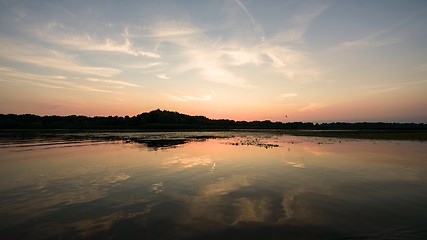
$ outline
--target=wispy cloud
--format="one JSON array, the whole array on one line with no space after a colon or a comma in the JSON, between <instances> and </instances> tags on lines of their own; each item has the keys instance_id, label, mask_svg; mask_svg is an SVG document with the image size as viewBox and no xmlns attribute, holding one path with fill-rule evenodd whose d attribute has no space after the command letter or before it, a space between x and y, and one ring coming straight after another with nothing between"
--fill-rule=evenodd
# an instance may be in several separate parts
<instances>
[{"instance_id":1,"label":"wispy cloud","mask_svg":"<svg viewBox=\"0 0 427 240\"><path fill-rule=\"evenodd\" d=\"M235 87L244 88L248 88L252 87L246 80L221 67L213 65L209 65L209 66L200 67L201 70L206 79L212 82L220 83L228 85Z\"/></svg>"},{"instance_id":2,"label":"wispy cloud","mask_svg":"<svg viewBox=\"0 0 427 240\"><path fill-rule=\"evenodd\" d=\"M144 71L151 71L159 78L164 79L177 78L191 71L192 78L223 84L239 88L253 88L252 76L235 68L252 66L265 69L270 67L273 73L277 73L284 76L286 80L293 80L299 82L318 80L324 71L317 67L309 52L289 46L288 43L302 42L304 32L307 25L327 8L326 6L316 6L301 14L295 16L293 20L297 26L289 30L284 29L270 39L265 39L263 30L242 0L234 0L235 11L243 11L254 29L254 33L260 36L263 41L247 42L237 38L216 38L209 34L209 29L200 28L189 21L159 21L141 28L131 27L125 27L120 34L115 33L102 39L96 30L94 33L81 33L60 23L50 22L43 27L28 31L41 40L63 47L63 51L54 51L30 45L25 46L21 44L17 46L10 42L0 53L5 56L10 55L9 59L34 64L40 66L54 68L81 73L87 75L94 75L105 78L110 78L122 71L118 69L86 66L77 63L77 55L70 56L64 53L71 49L75 55L80 51L92 51L127 54L140 57L155 58L162 58L161 62L157 60L140 64L125 63L122 67L126 70L133 69L140 69ZM152 44L151 51L137 47L137 44L142 42ZM15 49L19 49L13 53L4 49ZM168 67L166 76L164 65Z\"/></svg>"},{"instance_id":3,"label":"wispy cloud","mask_svg":"<svg viewBox=\"0 0 427 240\"><path fill-rule=\"evenodd\" d=\"M96 38L87 33L75 33L70 29L65 28L62 24L50 23L44 28L31 29L31 32L40 39L56 45L59 45L69 49L83 51L89 51L106 52L126 54L137 56L142 56L152 58L160 58L160 54L153 52L144 50L134 46L130 39L129 29L126 27L121 35L121 43L110 38L100 39Z\"/></svg>"},{"instance_id":4,"label":"wispy cloud","mask_svg":"<svg viewBox=\"0 0 427 240\"><path fill-rule=\"evenodd\" d=\"M305 44L305 40L304 36L307 30L310 26L312 22L326 10L329 8L329 5L319 4L315 4L311 5L307 5L304 9L300 11L295 13L290 19L292 26L286 29L282 29L276 33L276 35L270 40L277 44L282 46L293 45L301 45ZM291 5L296 3L298 1L294 2L295 3L290 2Z\"/></svg>"},{"instance_id":5,"label":"wispy cloud","mask_svg":"<svg viewBox=\"0 0 427 240\"><path fill-rule=\"evenodd\" d=\"M193 25L186 22L174 21L163 21L155 24L149 28L148 27L149 32L148 34L144 34L140 37L147 37L159 39L176 38L181 38L186 37L197 34L202 34L203 30L194 26Z\"/></svg>"},{"instance_id":6,"label":"wispy cloud","mask_svg":"<svg viewBox=\"0 0 427 240\"><path fill-rule=\"evenodd\" d=\"M263 47L263 52L269 59L273 68L278 72L283 75L289 79L294 80L300 82L306 82L315 81L319 79L325 72L325 71L316 66L309 53L299 50L284 46L276 45L268 45Z\"/></svg>"},{"instance_id":7,"label":"wispy cloud","mask_svg":"<svg viewBox=\"0 0 427 240\"><path fill-rule=\"evenodd\" d=\"M159 62L150 62L152 63L136 64L130 65L124 66L128 68L139 69L150 69L155 67L160 66L161 63Z\"/></svg>"},{"instance_id":8,"label":"wispy cloud","mask_svg":"<svg viewBox=\"0 0 427 240\"><path fill-rule=\"evenodd\" d=\"M78 73L108 77L115 75L121 72L121 70L107 67L91 67L78 64L74 57L67 55L62 52L43 48L38 46L26 44L19 44L11 40L0 38L0 56L14 61L26 63L49 68L53 68L73 72L78 72Z\"/></svg>"},{"instance_id":9,"label":"wispy cloud","mask_svg":"<svg viewBox=\"0 0 427 240\"><path fill-rule=\"evenodd\" d=\"M158 78L165 79L172 79L169 77L165 75L167 74L161 74L157 75Z\"/></svg>"},{"instance_id":10,"label":"wispy cloud","mask_svg":"<svg viewBox=\"0 0 427 240\"><path fill-rule=\"evenodd\" d=\"M375 33L363 38L351 41L344 42L340 44L337 48L337 49L342 50L359 49L366 48L371 48L380 47L384 46L398 43L402 41L402 38L393 38L379 39L378 35Z\"/></svg>"},{"instance_id":11,"label":"wispy cloud","mask_svg":"<svg viewBox=\"0 0 427 240\"><path fill-rule=\"evenodd\" d=\"M365 93L374 94L391 92L406 88L412 86L410 85L426 84L427 80L418 80L414 81L409 81L390 83L377 85L363 86L357 88L361 90Z\"/></svg>"},{"instance_id":12,"label":"wispy cloud","mask_svg":"<svg viewBox=\"0 0 427 240\"><path fill-rule=\"evenodd\" d=\"M326 5L314 5L309 8L301 13L297 14L296 15L292 17L292 22L295 24L308 24L311 22L328 8L328 6Z\"/></svg>"},{"instance_id":13,"label":"wispy cloud","mask_svg":"<svg viewBox=\"0 0 427 240\"><path fill-rule=\"evenodd\" d=\"M265 39L264 32L261 26L258 22L257 23L252 15L243 3L239 0L235 0L237 4L238 4L248 17L251 22L252 25L255 32L260 36L261 40L263 40Z\"/></svg>"},{"instance_id":14,"label":"wispy cloud","mask_svg":"<svg viewBox=\"0 0 427 240\"><path fill-rule=\"evenodd\" d=\"M247 64L253 64L258 65L264 62L262 61L261 57L262 57L260 53L256 51L254 51L243 49L235 49L231 50L225 50L221 52L224 56L226 60L228 60L231 65L235 65L237 66Z\"/></svg>"},{"instance_id":15,"label":"wispy cloud","mask_svg":"<svg viewBox=\"0 0 427 240\"><path fill-rule=\"evenodd\" d=\"M279 31L273 39L272 41L273 41L278 44L300 44L304 43L304 35L305 31L304 27L297 27L287 30Z\"/></svg>"},{"instance_id":16,"label":"wispy cloud","mask_svg":"<svg viewBox=\"0 0 427 240\"><path fill-rule=\"evenodd\" d=\"M238 42L234 40L224 41L217 41L213 46L211 39L201 31L193 31L198 33L184 38L180 37L174 37L161 40L170 44L176 45L180 51L176 53L182 63L169 69L177 74L194 71L199 74L200 78L209 81L229 85L235 87L244 88L253 87L248 78L244 76L241 72L234 71L233 66L255 65L253 67L272 68L273 72L276 72L291 80L306 82L316 80L325 72L316 67L309 53L286 46L282 46L274 41L266 41L259 43L252 43ZM179 25L175 25L176 31L179 31ZM187 23L183 28L187 28L189 24Z\"/></svg>"},{"instance_id":17,"label":"wispy cloud","mask_svg":"<svg viewBox=\"0 0 427 240\"><path fill-rule=\"evenodd\" d=\"M184 36L175 34L171 37L162 39L163 42L174 46L174 49L180 50L175 53L175 57L179 58L180 63L169 69L172 73L177 75L192 71L202 80L224 84L236 87L241 87L246 88L251 86L243 77L237 75L228 69L228 68L234 64L243 64L236 61L234 56L237 54L227 53L220 45L213 47L212 45L212 41L200 30L188 23L183 23L182 27L185 30L180 31L180 25L175 23L173 31L180 32L187 32L187 29L197 29L192 31L190 36ZM165 77L162 73L157 77ZM162 35L154 33L155 36ZM153 29L153 31L158 31L158 29ZM228 59L228 61L223 60Z\"/></svg>"},{"instance_id":18,"label":"wispy cloud","mask_svg":"<svg viewBox=\"0 0 427 240\"><path fill-rule=\"evenodd\" d=\"M314 103L310 103L306 106L298 110L301 112L312 111L314 111L324 107L329 106L323 103L317 102L312 102Z\"/></svg>"},{"instance_id":19,"label":"wispy cloud","mask_svg":"<svg viewBox=\"0 0 427 240\"><path fill-rule=\"evenodd\" d=\"M110 84L122 86L139 87L139 85L124 81L116 80L106 79L90 78L86 78L88 81L97 82L107 83Z\"/></svg>"},{"instance_id":20,"label":"wispy cloud","mask_svg":"<svg viewBox=\"0 0 427 240\"><path fill-rule=\"evenodd\" d=\"M390 36L393 31L401 26L407 22L410 18L406 18L386 28L379 30L361 38L353 40L340 43L336 48L338 50L347 50L367 48L373 48L385 46L399 43L404 40L405 36L401 35L394 35Z\"/></svg>"},{"instance_id":21,"label":"wispy cloud","mask_svg":"<svg viewBox=\"0 0 427 240\"><path fill-rule=\"evenodd\" d=\"M41 87L58 89L79 90L94 92L111 93L116 93L116 92L108 90L98 88L82 84L72 82L72 81L67 80L66 76L48 75L44 75L25 72L19 71L13 68L8 67L0 66L0 79L6 80L13 83L23 83Z\"/></svg>"},{"instance_id":22,"label":"wispy cloud","mask_svg":"<svg viewBox=\"0 0 427 240\"><path fill-rule=\"evenodd\" d=\"M387 88L383 88L374 90L369 93L384 93L389 92L396 91L402 88L400 87L391 87Z\"/></svg>"}]
</instances>

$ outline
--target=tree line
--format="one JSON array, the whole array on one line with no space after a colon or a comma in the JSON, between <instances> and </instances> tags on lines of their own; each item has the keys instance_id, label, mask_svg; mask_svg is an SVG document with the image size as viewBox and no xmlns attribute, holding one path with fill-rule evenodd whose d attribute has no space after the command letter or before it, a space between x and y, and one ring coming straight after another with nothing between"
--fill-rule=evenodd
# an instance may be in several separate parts
<instances>
[{"instance_id":1,"label":"tree line","mask_svg":"<svg viewBox=\"0 0 427 240\"><path fill-rule=\"evenodd\" d=\"M225 119L210 119L204 116L192 116L176 112L156 109L156 110L131 117L127 116L123 117L119 116L97 117L79 116L75 115L65 116L40 116L32 114L0 114L0 129L115 129L156 130L203 129L207 130L212 129L220 129L224 130L231 129L287 129L291 130L295 129L302 130L427 130L427 125L423 123L396 123L374 122L362 122L354 123L338 122L326 123L296 122L273 122L269 120L261 121L237 121Z\"/></svg>"}]
</instances>

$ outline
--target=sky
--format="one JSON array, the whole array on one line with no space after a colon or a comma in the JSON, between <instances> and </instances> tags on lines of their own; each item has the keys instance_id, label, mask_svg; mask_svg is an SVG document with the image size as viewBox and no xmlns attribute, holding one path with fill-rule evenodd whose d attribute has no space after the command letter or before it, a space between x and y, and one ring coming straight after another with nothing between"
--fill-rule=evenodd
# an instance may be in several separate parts
<instances>
[{"instance_id":1,"label":"sky","mask_svg":"<svg viewBox=\"0 0 427 240\"><path fill-rule=\"evenodd\" d=\"M330 122L343 121L427 122L427 1L423 0L241 0L118 1L48 0L27 1L21 0L0 0L0 113L29 113L43 115L131 116L157 109L176 111L191 115L202 115L215 119L253 120Z\"/></svg>"}]
</instances>

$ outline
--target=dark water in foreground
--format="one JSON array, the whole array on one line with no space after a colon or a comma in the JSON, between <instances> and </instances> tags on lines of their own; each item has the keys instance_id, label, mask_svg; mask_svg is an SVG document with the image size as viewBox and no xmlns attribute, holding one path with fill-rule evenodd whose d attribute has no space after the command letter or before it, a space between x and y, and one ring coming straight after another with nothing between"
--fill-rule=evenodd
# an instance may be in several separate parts
<instances>
[{"instance_id":1,"label":"dark water in foreground","mask_svg":"<svg viewBox=\"0 0 427 240\"><path fill-rule=\"evenodd\" d=\"M100 134L62 134L27 136L4 135L0 140L0 239L427 239L427 142L345 140L289 136L255 132L228 132L224 133L122 133Z\"/></svg>"}]
</instances>

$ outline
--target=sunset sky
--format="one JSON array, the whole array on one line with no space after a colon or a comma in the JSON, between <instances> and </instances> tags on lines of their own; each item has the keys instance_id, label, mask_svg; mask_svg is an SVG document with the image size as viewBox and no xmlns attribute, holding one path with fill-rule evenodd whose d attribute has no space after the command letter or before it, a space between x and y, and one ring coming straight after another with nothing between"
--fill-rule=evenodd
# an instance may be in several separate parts
<instances>
[{"instance_id":1,"label":"sunset sky","mask_svg":"<svg viewBox=\"0 0 427 240\"><path fill-rule=\"evenodd\" d=\"M40 115L51 115L130 116L160 108L192 115L204 115L210 118L225 118L237 120L309 121L317 122L346 121L427 122L427 0L390 0L318 1L278 0L146 1L89 1L51 0L23 1L0 0L0 113L32 113Z\"/></svg>"}]
</instances>

